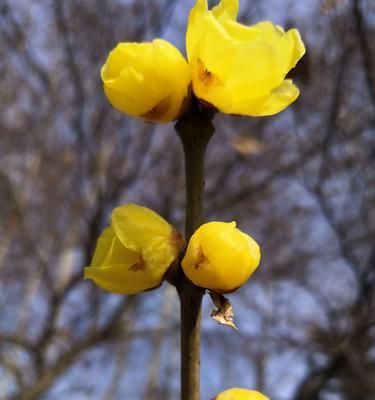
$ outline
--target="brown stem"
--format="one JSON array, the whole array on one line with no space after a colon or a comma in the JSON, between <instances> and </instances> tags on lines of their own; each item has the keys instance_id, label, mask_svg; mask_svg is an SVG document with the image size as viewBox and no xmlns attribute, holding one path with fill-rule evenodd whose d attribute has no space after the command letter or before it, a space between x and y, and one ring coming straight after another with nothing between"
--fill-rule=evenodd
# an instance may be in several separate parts
<instances>
[{"instance_id":1,"label":"brown stem","mask_svg":"<svg viewBox=\"0 0 375 400\"><path fill-rule=\"evenodd\" d=\"M204 201L204 160L206 147L214 131L211 121L214 114L210 111L201 109L196 103L191 110L176 123L176 130L183 144L185 160L186 188L186 204L185 233L187 242L196 229L203 223ZM181 400L200 400L200 333L201 305L204 289L198 287L191 283L184 275L176 285L181 305Z\"/></svg>"}]
</instances>

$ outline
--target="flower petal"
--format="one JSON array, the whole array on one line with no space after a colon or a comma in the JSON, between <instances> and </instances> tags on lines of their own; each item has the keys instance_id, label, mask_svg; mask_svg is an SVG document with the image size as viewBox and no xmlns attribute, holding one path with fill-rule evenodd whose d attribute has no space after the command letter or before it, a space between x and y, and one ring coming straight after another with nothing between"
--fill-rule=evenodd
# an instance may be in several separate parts
<instances>
[{"instance_id":1,"label":"flower petal","mask_svg":"<svg viewBox=\"0 0 375 400\"><path fill-rule=\"evenodd\" d=\"M146 265L137 253L124 247L120 240L116 237L113 228L106 228L103 232L98 241L91 265L83 270L85 279L92 279L100 287L111 292L123 294L134 294L151 288L160 284L160 275L155 274L151 271L148 271Z\"/></svg>"},{"instance_id":2,"label":"flower petal","mask_svg":"<svg viewBox=\"0 0 375 400\"><path fill-rule=\"evenodd\" d=\"M114 209L112 215L112 226L117 236L124 246L139 253L145 245L159 237L169 238L172 232L172 226L159 215L153 211L145 207L142 207L132 203L130 203Z\"/></svg>"},{"instance_id":3,"label":"flower petal","mask_svg":"<svg viewBox=\"0 0 375 400\"><path fill-rule=\"evenodd\" d=\"M237 53L236 62L233 67L232 73L226 83L227 87L233 92L233 98L242 100L244 96L250 98L260 97L269 93L275 87L281 84L283 80L283 64L278 54L271 47L264 43L257 43L243 44L236 47Z\"/></svg>"},{"instance_id":4,"label":"flower petal","mask_svg":"<svg viewBox=\"0 0 375 400\"><path fill-rule=\"evenodd\" d=\"M113 229L109 228L106 228L102 233L98 239L97 242L94 254L92 258L91 264L94 268L95 267L102 265L106 257L110 250L113 240L115 236Z\"/></svg>"},{"instance_id":5,"label":"flower petal","mask_svg":"<svg viewBox=\"0 0 375 400\"><path fill-rule=\"evenodd\" d=\"M282 84L274 89L269 95L259 98L239 101L232 104L232 108L226 112L233 114L256 116L266 116L276 114L284 109L298 98L299 94L298 88L293 84L291 80L285 80Z\"/></svg>"},{"instance_id":6,"label":"flower petal","mask_svg":"<svg viewBox=\"0 0 375 400\"><path fill-rule=\"evenodd\" d=\"M286 33L285 37L288 42L291 43L290 46L292 49L289 60L290 62L287 68L290 70L290 69L294 68L297 63L302 57L305 54L306 50L303 42L299 33L297 29L291 29Z\"/></svg>"},{"instance_id":7,"label":"flower petal","mask_svg":"<svg viewBox=\"0 0 375 400\"><path fill-rule=\"evenodd\" d=\"M253 26L261 32L264 40L282 57L285 70L285 74L289 72L289 70L295 66L298 61L305 53L305 48L297 29L290 29L286 34L281 27L275 25L270 21L263 21Z\"/></svg>"},{"instance_id":8,"label":"flower petal","mask_svg":"<svg viewBox=\"0 0 375 400\"><path fill-rule=\"evenodd\" d=\"M221 20L234 20L237 18L239 7L239 1L237 0L221 0L221 1L217 6L213 7L212 12L215 17Z\"/></svg>"},{"instance_id":9,"label":"flower petal","mask_svg":"<svg viewBox=\"0 0 375 400\"><path fill-rule=\"evenodd\" d=\"M249 43L259 38L260 34L259 30L251 26L246 26L235 21L229 20L222 21L222 25L234 40L241 42L245 42Z\"/></svg>"},{"instance_id":10,"label":"flower petal","mask_svg":"<svg viewBox=\"0 0 375 400\"><path fill-rule=\"evenodd\" d=\"M112 105L119 110L135 116L141 115L149 111L154 105L152 102L148 103L132 97L127 93L122 92L115 87L112 87L108 85L104 85L103 87L107 98Z\"/></svg>"},{"instance_id":11,"label":"flower petal","mask_svg":"<svg viewBox=\"0 0 375 400\"><path fill-rule=\"evenodd\" d=\"M208 13L208 9L207 0L197 0L196 4L192 9L189 15L186 36L186 48L188 59L189 60L193 58L196 52L198 46L202 37L204 30L204 25L202 22L202 17Z\"/></svg>"},{"instance_id":12,"label":"flower petal","mask_svg":"<svg viewBox=\"0 0 375 400\"><path fill-rule=\"evenodd\" d=\"M114 236L112 241L111 246L106 256L101 265L102 266L106 266L120 264L130 267L131 266L138 262L139 256L137 253L125 247L122 243L117 236Z\"/></svg>"},{"instance_id":13,"label":"flower petal","mask_svg":"<svg viewBox=\"0 0 375 400\"><path fill-rule=\"evenodd\" d=\"M141 270L131 269L126 265L119 264L115 265L112 265L99 268L86 267L84 270L84 275L86 279L92 279L96 285L110 292L121 294L129 294L127 295L138 293L157 286L160 284L160 280L157 279L152 275Z\"/></svg>"}]
</instances>

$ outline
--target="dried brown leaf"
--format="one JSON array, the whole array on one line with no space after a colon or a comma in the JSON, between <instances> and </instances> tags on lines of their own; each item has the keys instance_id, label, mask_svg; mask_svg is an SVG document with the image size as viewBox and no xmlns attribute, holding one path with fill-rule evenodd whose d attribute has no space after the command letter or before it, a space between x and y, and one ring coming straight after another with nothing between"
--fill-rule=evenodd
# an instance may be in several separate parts
<instances>
[{"instance_id":1,"label":"dried brown leaf","mask_svg":"<svg viewBox=\"0 0 375 400\"><path fill-rule=\"evenodd\" d=\"M212 310L211 317L220 324L228 326L236 330L238 329L233 321L234 312L233 314L233 308L231 304L228 299L223 296L223 295L216 292L210 291L209 294L214 304L217 308L217 310Z\"/></svg>"}]
</instances>

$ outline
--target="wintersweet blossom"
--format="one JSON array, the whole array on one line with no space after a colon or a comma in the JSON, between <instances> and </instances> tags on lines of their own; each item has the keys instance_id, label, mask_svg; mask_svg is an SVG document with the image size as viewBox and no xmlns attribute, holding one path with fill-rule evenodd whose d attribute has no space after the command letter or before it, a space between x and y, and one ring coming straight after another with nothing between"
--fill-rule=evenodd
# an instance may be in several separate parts
<instances>
[{"instance_id":1,"label":"wintersweet blossom","mask_svg":"<svg viewBox=\"0 0 375 400\"><path fill-rule=\"evenodd\" d=\"M150 209L133 204L128 204L114 209L112 215L110 227L106 228L99 238L90 266L85 268L84 273L85 278L93 280L96 285L108 291L121 294L133 294L157 287L162 283L166 271L177 259L183 244L182 236L167 221Z\"/></svg>"},{"instance_id":2,"label":"wintersweet blossom","mask_svg":"<svg viewBox=\"0 0 375 400\"><path fill-rule=\"evenodd\" d=\"M209 289L219 293L228 293L234 291L246 282L259 264L260 260L260 247L252 238L238 229L235 222L228 223L215 221L204 224L196 230L190 239L185 255L182 261L182 267L186 275L192 282L198 286Z\"/></svg>"},{"instance_id":3,"label":"wintersweet blossom","mask_svg":"<svg viewBox=\"0 0 375 400\"><path fill-rule=\"evenodd\" d=\"M188 59L192 72L193 91L197 97L211 104L223 113L262 116L270 115L280 112L298 98L300 92L290 79L284 79L288 73L305 53L305 48L297 29L291 29L285 32L283 28L268 21L264 21L252 26L248 26L241 24L236 21L239 5L238 0L223 0L211 10L208 10L207 0L197 0L195 7L191 11L189 18L186 39L186 44Z\"/></svg>"},{"instance_id":4,"label":"wintersweet blossom","mask_svg":"<svg viewBox=\"0 0 375 400\"><path fill-rule=\"evenodd\" d=\"M188 88L191 80L189 67L178 49L168 42L161 39L157 39L152 42L142 43L119 43L110 53L101 71L101 77L104 84L105 94L112 105L123 112L150 122L160 122L165 123L176 119L181 113L188 96Z\"/></svg>"}]
</instances>

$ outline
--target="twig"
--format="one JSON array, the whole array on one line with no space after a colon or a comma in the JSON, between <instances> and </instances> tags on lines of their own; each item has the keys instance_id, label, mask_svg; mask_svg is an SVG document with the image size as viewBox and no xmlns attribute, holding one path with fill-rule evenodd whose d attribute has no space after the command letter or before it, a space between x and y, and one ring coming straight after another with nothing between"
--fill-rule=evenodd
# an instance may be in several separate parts
<instances>
[{"instance_id":1,"label":"twig","mask_svg":"<svg viewBox=\"0 0 375 400\"><path fill-rule=\"evenodd\" d=\"M211 122L213 115L211 110L201 108L195 103L186 115L179 120L176 125L176 130L183 144L185 160L186 188L186 209L185 224L186 242L203 221L204 199L204 162L206 146L215 130ZM181 400L200 400L200 334L201 304L204 290L194 285L182 275L176 285L181 305Z\"/></svg>"}]
</instances>

